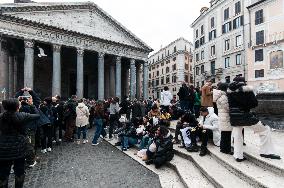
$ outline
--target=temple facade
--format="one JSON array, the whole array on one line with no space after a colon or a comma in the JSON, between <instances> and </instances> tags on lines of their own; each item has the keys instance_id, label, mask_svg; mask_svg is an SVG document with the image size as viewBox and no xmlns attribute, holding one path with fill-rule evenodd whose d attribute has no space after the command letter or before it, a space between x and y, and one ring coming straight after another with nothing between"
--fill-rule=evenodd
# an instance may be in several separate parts
<instances>
[{"instance_id":1,"label":"temple facade","mask_svg":"<svg viewBox=\"0 0 284 188\"><path fill-rule=\"evenodd\" d=\"M148 89L148 71L147 58L152 49L94 3L86 2L88 3L24 3L0 4L0 45L1 49L0 58L0 81L1 99L14 96L15 92L24 87L30 87L40 94L41 97L60 95L65 98L75 94L80 98L84 97L102 100L106 98L116 96L121 97L129 95L132 99L136 97L142 97L147 98ZM139 89L138 74L143 74L143 91L141 94Z\"/></svg>"}]
</instances>

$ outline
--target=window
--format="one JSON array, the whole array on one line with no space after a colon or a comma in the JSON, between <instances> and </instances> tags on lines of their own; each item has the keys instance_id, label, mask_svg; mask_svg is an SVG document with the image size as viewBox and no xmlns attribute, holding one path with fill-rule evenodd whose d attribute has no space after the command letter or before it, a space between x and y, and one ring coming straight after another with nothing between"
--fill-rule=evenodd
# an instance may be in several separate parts
<instances>
[{"instance_id":1,"label":"window","mask_svg":"<svg viewBox=\"0 0 284 188\"><path fill-rule=\"evenodd\" d=\"M198 28L195 33L196 38L198 38Z\"/></svg>"},{"instance_id":2,"label":"window","mask_svg":"<svg viewBox=\"0 0 284 188\"><path fill-rule=\"evenodd\" d=\"M185 64L185 70L188 70L189 69L189 65L187 64Z\"/></svg>"},{"instance_id":3,"label":"window","mask_svg":"<svg viewBox=\"0 0 284 188\"><path fill-rule=\"evenodd\" d=\"M188 79L188 75L185 75L185 82L186 82L190 81Z\"/></svg>"},{"instance_id":4,"label":"window","mask_svg":"<svg viewBox=\"0 0 284 188\"><path fill-rule=\"evenodd\" d=\"M176 70L176 64L174 64L173 66L172 64L172 69L173 71Z\"/></svg>"},{"instance_id":5,"label":"window","mask_svg":"<svg viewBox=\"0 0 284 188\"><path fill-rule=\"evenodd\" d=\"M168 60L167 59L166 64L170 63L170 60Z\"/></svg>"},{"instance_id":6,"label":"window","mask_svg":"<svg viewBox=\"0 0 284 188\"><path fill-rule=\"evenodd\" d=\"M201 74L204 73L204 65L202 65L201 68Z\"/></svg>"},{"instance_id":7,"label":"window","mask_svg":"<svg viewBox=\"0 0 284 188\"><path fill-rule=\"evenodd\" d=\"M212 61L211 64L211 74L214 75L215 75L215 61Z\"/></svg>"},{"instance_id":8,"label":"window","mask_svg":"<svg viewBox=\"0 0 284 188\"><path fill-rule=\"evenodd\" d=\"M264 76L264 69L259 69L261 70L255 70L255 78L265 77Z\"/></svg>"},{"instance_id":9,"label":"window","mask_svg":"<svg viewBox=\"0 0 284 188\"><path fill-rule=\"evenodd\" d=\"M264 42L264 31L263 30L261 31L256 32L256 45L263 44Z\"/></svg>"},{"instance_id":10,"label":"window","mask_svg":"<svg viewBox=\"0 0 284 188\"><path fill-rule=\"evenodd\" d=\"M225 77L226 83L230 83L230 76L227 76Z\"/></svg>"},{"instance_id":11,"label":"window","mask_svg":"<svg viewBox=\"0 0 284 188\"><path fill-rule=\"evenodd\" d=\"M158 60L156 61L159 61L159 57L158 55Z\"/></svg>"},{"instance_id":12,"label":"window","mask_svg":"<svg viewBox=\"0 0 284 188\"><path fill-rule=\"evenodd\" d=\"M238 47L242 45L242 40L241 35L237 35L239 36L236 36L236 47Z\"/></svg>"},{"instance_id":13,"label":"window","mask_svg":"<svg viewBox=\"0 0 284 188\"><path fill-rule=\"evenodd\" d=\"M175 54L176 50L176 46L174 46L174 51L173 51Z\"/></svg>"},{"instance_id":14,"label":"window","mask_svg":"<svg viewBox=\"0 0 284 188\"><path fill-rule=\"evenodd\" d=\"M205 37L204 36L200 38L200 46L204 44L205 42Z\"/></svg>"},{"instance_id":15,"label":"window","mask_svg":"<svg viewBox=\"0 0 284 188\"><path fill-rule=\"evenodd\" d=\"M162 61L161 66L164 66L164 62L163 63Z\"/></svg>"},{"instance_id":16,"label":"window","mask_svg":"<svg viewBox=\"0 0 284 188\"><path fill-rule=\"evenodd\" d=\"M159 76L159 72L158 70L156 75Z\"/></svg>"},{"instance_id":17,"label":"window","mask_svg":"<svg viewBox=\"0 0 284 188\"><path fill-rule=\"evenodd\" d=\"M231 22L228 22L222 26L222 33L229 33L227 32L231 31L232 27L231 29Z\"/></svg>"},{"instance_id":18,"label":"window","mask_svg":"<svg viewBox=\"0 0 284 188\"><path fill-rule=\"evenodd\" d=\"M257 25L263 23L263 19L264 21L263 16L263 9L256 11L255 14L255 25Z\"/></svg>"},{"instance_id":19,"label":"window","mask_svg":"<svg viewBox=\"0 0 284 188\"><path fill-rule=\"evenodd\" d=\"M190 83L193 83L193 76L190 76Z\"/></svg>"},{"instance_id":20,"label":"window","mask_svg":"<svg viewBox=\"0 0 284 188\"><path fill-rule=\"evenodd\" d=\"M241 11L241 3L239 0L236 4L235 2L235 15L239 14Z\"/></svg>"},{"instance_id":21,"label":"window","mask_svg":"<svg viewBox=\"0 0 284 188\"><path fill-rule=\"evenodd\" d=\"M155 87L155 83L153 79L152 82L152 87Z\"/></svg>"},{"instance_id":22,"label":"window","mask_svg":"<svg viewBox=\"0 0 284 188\"><path fill-rule=\"evenodd\" d=\"M225 68L231 67L230 66L230 57L226 57L228 58L225 58Z\"/></svg>"},{"instance_id":23,"label":"window","mask_svg":"<svg viewBox=\"0 0 284 188\"><path fill-rule=\"evenodd\" d=\"M164 70L163 72L164 69L162 69L162 74L164 74Z\"/></svg>"},{"instance_id":24,"label":"window","mask_svg":"<svg viewBox=\"0 0 284 188\"><path fill-rule=\"evenodd\" d=\"M229 17L229 8L228 8L224 10L224 21L226 21Z\"/></svg>"},{"instance_id":25,"label":"window","mask_svg":"<svg viewBox=\"0 0 284 188\"><path fill-rule=\"evenodd\" d=\"M202 50L201 53L201 60L205 59L204 58L204 50Z\"/></svg>"},{"instance_id":26,"label":"window","mask_svg":"<svg viewBox=\"0 0 284 188\"><path fill-rule=\"evenodd\" d=\"M263 61L263 49L257 49L259 50L255 50L255 62L259 61Z\"/></svg>"},{"instance_id":27,"label":"window","mask_svg":"<svg viewBox=\"0 0 284 188\"><path fill-rule=\"evenodd\" d=\"M233 29L236 29L243 25L243 16L242 16L235 18L233 21Z\"/></svg>"},{"instance_id":28,"label":"window","mask_svg":"<svg viewBox=\"0 0 284 188\"><path fill-rule=\"evenodd\" d=\"M169 49L167 54L169 55Z\"/></svg>"},{"instance_id":29,"label":"window","mask_svg":"<svg viewBox=\"0 0 284 188\"><path fill-rule=\"evenodd\" d=\"M216 37L216 30L213 30L209 32L209 41L215 39Z\"/></svg>"},{"instance_id":30,"label":"window","mask_svg":"<svg viewBox=\"0 0 284 188\"><path fill-rule=\"evenodd\" d=\"M241 65L242 61L241 63L241 54L237 54L236 57L236 65Z\"/></svg>"},{"instance_id":31,"label":"window","mask_svg":"<svg viewBox=\"0 0 284 188\"><path fill-rule=\"evenodd\" d=\"M176 75L174 75L176 74L172 75L172 83L176 83Z\"/></svg>"},{"instance_id":32,"label":"window","mask_svg":"<svg viewBox=\"0 0 284 188\"><path fill-rule=\"evenodd\" d=\"M164 54L162 54L162 60L164 58Z\"/></svg>"},{"instance_id":33,"label":"window","mask_svg":"<svg viewBox=\"0 0 284 188\"><path fill-rule=\"evenodd\" d=\"M190 71L192 71L192 65L190 65Z\"/></svg>"},{"instance_id":34,"label":"window","mask_svg":"<svg viewBox=\"0 0 284 188\"><path fill-rule=\"evenodd\" d=\"M159 84L159 79L156 79L156 86L160 85Z\"/></svg>"},{"instance_id":35,"label":"window","mask_svg":"<svg viewBox=\"0 0 284 188\"><path fill-rule=\"evenodd\" d=\"M196 67L196 75L199 75L199 72L200 68L198 67Z\"/></svg>"},{"instance_id":36,"label":"window","mask_svg":"<svg viewBox=\"0 0 284 188\"><path fill-rule=\"evenodd\" d=\"M197 49L199 46L199 41L198 39L195 43L195 48Z\"/></svg>"},{"instance_id":37,"label":"window","mask_svg":"<svg viewBox=\"0 0 284 188\"><path fill-rule=\"evenodd\" d=\"M211 28L214 28L215 27L214 18L213 16L210 21L211 25Z\"/></svg>"},{"instance_id":38,"label":"window","mask_svg":"<svg viewBox=\"0 0 284 188\"><path fill-rule=\"evenodd\" d=\"M215 54L215 45L211 46L211 56L214 56Z\"/></svg>"},{"instance_id":39,"label":"window","mask_svg":"<svg viewBox=\"0 0 284 188\"><path fill-rule=\"evenodd\" d=\"M225 51L228 51L230 48L230 39L226 39L228 40L225 40Z\"/></svg>"},{"instance_id":40,"label":"window","mask_svg":"<svg viewBox=\"0 0 284 188\"><path fill-rule=\"evenodd\" d=\"M174 56L173 61L176 61L176 57L175 58Z\"/></svg>"},{"instance_id":41,"label":"window","mask_svg":"<svg viewBox=\"0 0 284 188\"><path fill-rule=\"evenodd\" d=\"M196 62L199 61L199 53L197 53L196 56Z\"/></svg>"},{"instance_id":42,"label":"window","mask_svg":"<svg viewBox=\"0 0 284 188\"><path fill-rule=\"evenodd\" d=\"M202 24L201 29L201 35L205 34L204 33L204 26Z\"/></svg>"},{"instance_id":43,"label":"window","mask_svg":"<svg viewBox=\"0 0 284 188\"><path fill-rule=\"evenodd\" d=\"M166 73L169 73L170 69L169 71L169 67L166 67Z\"/></svg>"},{"instance_id":44,"label":"window","mask_svg":"<svg viewBox=\"0 0 284 188\"><path fill-rule=\"evenodd\" d=\"M170 76L168 74L166 77L166 83L167 85L170 81Z\"/></svg>"},{"instance_id":45,"label":"window","mask_svg":"<svg viewBox=\"0 0 284 188\"><path fill-rule=\"evenodd\" d=\"M165 84L164 83L164 77L161 77L161 85Z\"/></svg>"},{"instance_id":46,"label":"window","mask_svg":"<svg viewBox=\"0 0 284 188\"><path fill-rule=\"evenodd\" d=\"M151 78L151 74L149 74L149 78Z\"/></svg>"},{"instance_id":47,"label":"window","mask_svg":"<svg viewBox=\"0 0 284 188\"><path fill-rule=\"evenodd\" d=\"M149 87L153 87L151 85L151 81L149 81L148 84Z\"/></svg>"},{"instance_id":48,"label":"window","mask_svg":"<svg viewBox=\"0 0 284 188\"><path fill-rule=\"evenodd\" d=\"M159 67L158 63L156 66L157 70Z\"/></svg>"}]
</instances>

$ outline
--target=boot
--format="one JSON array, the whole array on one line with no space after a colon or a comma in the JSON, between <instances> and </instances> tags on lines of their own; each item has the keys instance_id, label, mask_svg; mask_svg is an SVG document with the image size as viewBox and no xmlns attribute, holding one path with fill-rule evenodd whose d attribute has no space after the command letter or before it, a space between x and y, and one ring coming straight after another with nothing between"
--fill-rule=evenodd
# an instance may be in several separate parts
<instances>
[{"instance_id":1,"label":"boot","mask_svg":"<svg viewBox=\"0 0 284 188\"><path fill-rule=\"evenodd\" d=\"M207 153L207 148L203 146L201 146L201 150L199 156L205 156Z\"/></svg>"},{"instance_id":2,"label":"boot","mask_svg":"<svg viewBox=\"0 0 284 188\"><path fill-rule=\"evenodd\" d=\"M8 188L8 178L4 179L0 179L0 188Z\"/></svg>"},{"instance_id":3,"label":"boot","mask_svg":"<svg viewBox=\"0 0 284 188\"><path fill-rule=\"evenodd\" d=\"M189 152L198 152L199 150L198 146L196 145L191 145L187 148L185 149Z\"/></svg>"},{"instance_id":4,"label":"boot","mask_svg":"<svg viewBox=\"0 0 284 188\"><path fill-rule=\"evenodd\" d=\"M15 176L15 188L23 188L24 181L25 177L25 175L20 175L22 176L17 177L19 176Z\"/></svg>"}]
</instances>

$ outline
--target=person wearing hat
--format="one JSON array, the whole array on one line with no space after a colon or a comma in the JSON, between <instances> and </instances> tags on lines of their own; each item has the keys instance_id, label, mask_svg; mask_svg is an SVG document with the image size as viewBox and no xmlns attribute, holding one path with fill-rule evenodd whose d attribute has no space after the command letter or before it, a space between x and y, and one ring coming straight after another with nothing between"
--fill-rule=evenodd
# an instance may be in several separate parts
<instances>
[{"instance_id":1,"label":"person wearing hat","mask_svg":"<svg viewBox=\"0 0 284 188\"><path fill-rule=\"evenodd\" d=\"M243 155L243 139L242 130L244 126L249 126L255 133L259 134L260 140L260 156L265 158L276 159L280 159L281 156L275 155L275 151L274 146L272 142L271 135L271 130L269 126L263 124L254 114L250 112L251 109L257 107L258 102L253 91L253 87L246 85L245 77L235 77L233 81L229 86L227 93L229 105L229 112L231 125L233 126L234 150L234 157L237 162L241 162L247 159Z\"/></svg>"}]
</instances>

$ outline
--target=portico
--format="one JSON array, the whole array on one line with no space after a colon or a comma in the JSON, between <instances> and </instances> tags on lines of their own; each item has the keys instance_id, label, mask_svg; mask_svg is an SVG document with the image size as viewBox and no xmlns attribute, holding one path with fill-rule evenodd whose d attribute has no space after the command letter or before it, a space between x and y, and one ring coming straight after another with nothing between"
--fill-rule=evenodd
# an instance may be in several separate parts
<instances>
[{"instance_id":1,"label":"portico","mask_svg":"<svg viewBox=\"0 0 284 188\"><path fill-rule=\"evenodd\" d=\"M7 8L7 6L0 7L2 13L0 20L1 50L1 77L3 80L0 84L1 90L6 89L6 97L11 96L22 87L30 87L42 94L42 97L60 95L66 98L75 93L79 98L86 97L95 98L101 100L110 97L122 97L129 94L132 99L141 96L136 90L137 86L140 82L135 74L139 73L140 68L144 68L144 73L148 71L146 61L148 54L152 49L110 17L96 5L92 3L61 4L51 3L47 4L33 3L29 6L15 6ZM54 23L50 24L50 20L53 13L60 14L61 18L58 22L76 22L83 28L79 31L75 25L74 28L64 28L66 23L61 25ZM91 23L102 28L95 28L99 33L89 31L82 29L87 26L92 28ZM62 17L70 14L76 16L75 20L67 20ZM80 20L82 14L90 14L84 21ZM40 57L40 48L43 49L46 56ZM146 87L143 93L144 98L148 96L144 94ZM89 20L91 15L94 20ZM37 12L32 15L31 12Z\"/></svg>"}]
</instances>

